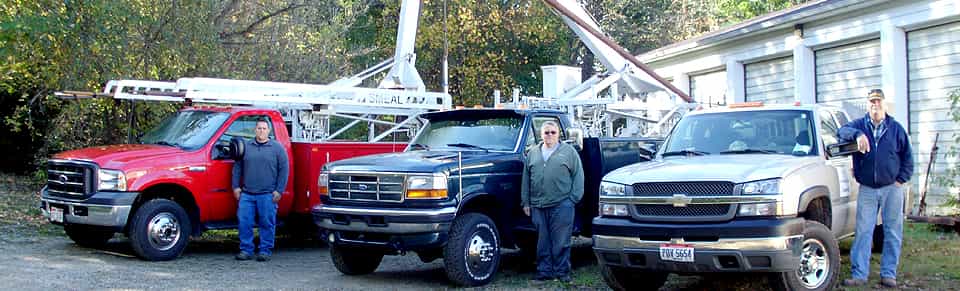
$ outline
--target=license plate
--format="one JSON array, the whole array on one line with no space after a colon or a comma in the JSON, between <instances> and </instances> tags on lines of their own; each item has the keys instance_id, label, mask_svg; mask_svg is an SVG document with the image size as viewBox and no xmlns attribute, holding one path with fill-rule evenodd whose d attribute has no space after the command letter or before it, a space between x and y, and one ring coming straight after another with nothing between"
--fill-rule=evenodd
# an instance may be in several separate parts
<instances>
[{"instance_id":1,"label":"license plate","mask_svg":"<svg viewBox=\"0 0 960 291\"><path fill-rule=\"evenodd\" d=\"M63 223L64 219L64 215L63 214L64 210L61 208L60 208L52 206L49 207L50 217L50 221L59 223Z\"/></svg>"},{"instance_id":2,"label":"license plate","mask_svg":"<svg viewBox=\"0 0 960 291\"><path fill-rule=\"evenodd\" d=\"M686 262L694 262L694 248L689 245L680 245L664 244L660 246L660 256L661 260L667 261Z\"/></svg>"}]
</instances>

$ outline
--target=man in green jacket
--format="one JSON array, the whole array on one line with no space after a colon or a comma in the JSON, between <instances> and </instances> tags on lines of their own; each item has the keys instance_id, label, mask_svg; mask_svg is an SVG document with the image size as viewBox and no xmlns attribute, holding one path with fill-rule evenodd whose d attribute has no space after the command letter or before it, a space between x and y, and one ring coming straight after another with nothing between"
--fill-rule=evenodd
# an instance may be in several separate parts
<instances>
[{"instance_id":1,"label":"man in green jacket","mask_svg":"<svg viewBox=\"0 0 960 291\"><path fill-rule=\"evenodd\" d=\"M582 198L584 190L584 177L582 165L577 152L571 145L559 142L559 126L553 122L545 122L540 129L543 142L528 153L523 173L521 195L521 203L525 214L531 216L538 233L537 256L537 274L533 280L540 281L556 279L566 282L571 282L570 248L574 219L574 206Z\"/></svg>"}]
</instances>

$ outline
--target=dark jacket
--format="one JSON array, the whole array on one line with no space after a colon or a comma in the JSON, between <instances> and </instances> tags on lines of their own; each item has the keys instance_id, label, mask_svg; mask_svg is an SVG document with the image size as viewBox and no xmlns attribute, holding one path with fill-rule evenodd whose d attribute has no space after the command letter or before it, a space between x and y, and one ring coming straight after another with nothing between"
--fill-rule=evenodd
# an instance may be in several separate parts
<instances>
[{"instance_id":1,"label":"dark jacket","mask_svg":"<svg viewBox=\"0 0 960 291\"><path fill-rule=\"evenodd\" d=\"M569 198L576 204L582 198L584 191L584 175L582 165L577 151L570 145L561 142L546 162L543 158L541 148L542 144L537 146L527 154L527 161L524 166L521 190L521 207L537 207L541 208L555 206Z\"/></svg>"},{"instance_id":2,"label":"dark jacket","mask_svg":"<svg viewBox=\"0 0 960 291\"><path fill-rule=\"evenodd\" d=\"M271 193L274 191L283 194L285 188L288 180L289 172L289 164L286 151L280 143L274 140L268 140L265 144L258 143L255 139L247 140L242 159L236 162L233 167L232 176L232 189L241 188L244 192L252 194L262 194Z\"/></svg>"},{"instance_id":3,"label":"dark jacket","mask_svg":"<svg viewBox=\"0 0 960 291\"><path fill-rule=\"evenodd\" d=\"M902 126L889 115L883 121L885 129L881 134L878 142L873 135L873 127L868 113L865 117L854 120L843 126L838 132L838 137L843 141L855 141L859 135L865 135L871 143L870 151L864 154L857 152L853 154L853 165L854 175L858 183L874 188L880 188L897 182L904 183L910 180L913 173L913 160L911 146L908 135Z\"/></svg>"}]
</instances>

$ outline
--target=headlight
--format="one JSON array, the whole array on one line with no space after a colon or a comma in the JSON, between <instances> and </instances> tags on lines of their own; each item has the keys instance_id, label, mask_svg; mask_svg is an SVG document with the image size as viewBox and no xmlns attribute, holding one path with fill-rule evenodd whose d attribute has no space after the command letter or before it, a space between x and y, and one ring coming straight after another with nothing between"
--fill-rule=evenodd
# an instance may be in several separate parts
<instances>
[{"instance_id":1,"label":"headlight","mask_svg":"<svg viewBox=\"0 0 960 291\"><path fill-rule=\"evenodd\" d=\"M321 195L328 195L329 193L329 174L327 173L321 173L318 178L318 194Z\"/></svg>"},{"instance_id":2,"label":"headlight","mask_svg":"<svg viewBox=\"0 0 960 291\"><path fill-rule=\"evenodd\" d=\"M406 178L406 199L444 199L448 197L447 188L447 179L446 175L438 174L428 176L424 175L413 175Z\"/></svg>"},{"instance_id":3,"label":"headlight","mask_svg":"<svg viewBox=\"0 0 960 291\"><path fill-rule=\"evenodd\" d=\"M781 193L779 185L781 179L777 178L776 179L772 179L749 182L740 184L740 193L746 195L776 194L780 194Z\"/></svg>"},{"instance_id":4,"label":"headlight","mask_svg":"<svg viewBox=\"0 0 960 291\"><path fill-rule=\"evenodd\" d=\"M627 205L623 204L605 203L600 202L600 214L603 216L629 216Z\"/></svg>"},{"instance_id":5,"label":"headlight","mask_svg":"<svg viewBox=\"0 0 960 291\"><path fill-rule=\"evenodd\" d=\"M626 185L609 182L601 181L600 188L600 195L613 196L624 196L626 192Z\"/></svg>"},{"instance_id":6,"label":"headlight","mask_svg":"<svg viewBox=\"0 0 960 291\"><path fill-rule=\"evenodd\" d=\"M122 171L118 170L104 169L100 169L98 172L98 189L100 190L127 191L126 176Z\"/></svg>"},{"instance_id":7,"label":"headlight","mask_svg":"<svg viewBox=\"0 0 960 291\"><path fill-rule=\"evenodd\" d=\"M743 204L739 205L738 216L771 216L780 215L781 211L777 202L767 202L765 203L761 203Z\"/></svg>"}]
</instances>

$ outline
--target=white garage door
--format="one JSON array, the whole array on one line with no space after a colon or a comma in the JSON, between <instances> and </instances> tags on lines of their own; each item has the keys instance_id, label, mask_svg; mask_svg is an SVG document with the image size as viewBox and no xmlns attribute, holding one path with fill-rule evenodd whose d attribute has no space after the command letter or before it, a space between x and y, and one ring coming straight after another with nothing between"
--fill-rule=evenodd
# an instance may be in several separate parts
<instances>
[{"instance_id":1,"label":"white garage door","mask_svg":"<svg viewBox=\"0 0 960 291\"><path fill-rule=\"evenodd\" d=\"M691 97L705 108L714 107L725 104L726 93L727 89L726 76L726 71L716 71L708 73L690 76L690 87Z\"/></svg>"},{"instance_id":2,"label":"white garage door","mask_svg":"<svg viewBox=\"0 0 960 291\"><path fill-rule=\"evenodd\" d=\"M816 74L816 102L842 107L853 118L862 116L866 111L866 95L872 89L881 88L881 70L880 41L877 39L819 50L815 52Z\"/></svg>"},{"instance_id":3,"label":"white garage door","mask_svg":"<svg viewBox=\"0 0 960 291\"><path fill-rule=\"evenodd\" d=\"M762 101L765 103L791 103L795 101L793 89L794 86L793 57L784 57L745 65L745 93L746 101Z\"/></svg>"},{"instance_id":4,"label":"white garage door","mask_svg":"<svg viewBox=\"0 0 960 291\"><path fill-rule=\"evenodd\" d=\"M957 159L945 155L949 150L954 134L960 133L960 126L953 122L949 116L950 106L950 92L960 89L960 21L949 24L908 32L907 48L909 88L909 124L913 146L915 162L914 190L918 190L928 176L926 172L935 134L940 133L938 145L940 149L934 166L933 177L943 173L950 167L957 167ZM929 210L943 214L946 209L932 207L940 204L944 201L949 190L939 186L931 181L927 201ZM956 197L956 192L948 195Z\"/></svg>"}]
</instances>

